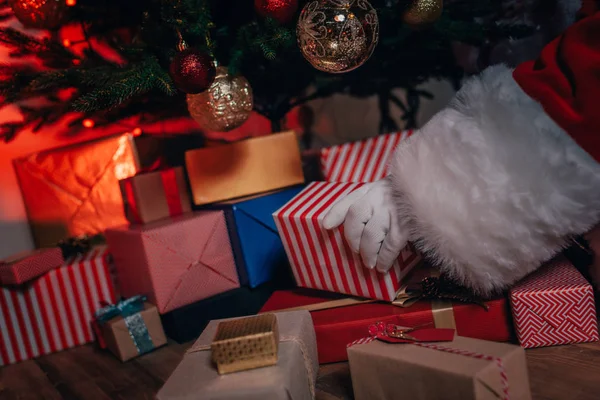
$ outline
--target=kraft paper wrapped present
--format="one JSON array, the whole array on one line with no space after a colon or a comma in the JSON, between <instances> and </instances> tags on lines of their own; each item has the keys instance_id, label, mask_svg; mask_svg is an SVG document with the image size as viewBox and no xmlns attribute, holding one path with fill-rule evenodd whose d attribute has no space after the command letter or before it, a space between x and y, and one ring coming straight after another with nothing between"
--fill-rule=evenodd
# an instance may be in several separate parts
<instances>
[{"instance_id":1,"label":"kraft paper wrapped present","mask_svg":"<svg viewBox=\"0 0 600 400\"><path fill-rule=\"evenodd\" d=\"M152 351L166 344L167 340L164 333L157 308L144 300L144 296L135 296L135 297L120 301L119 303L106 306L96 311L94 324L98 337L100 347L109 349L117 358L124 362Z\"/></svg>"},{"instance_id":2,"label":"kraft paper wrapped present","mask_svg":"<svg viewBox=\"0 0 600 400\"><path fill-rule=\"evenodd\" d=\"M64 264L64 259L61 249L56 247L23 252L12 256L4 260L0 260L0 284L5 285L14 285L24 283Z\"/></svg>"},{"instance_id":3,"label":"kraft paper wrapped present","mask_svg":"<svg viewBox=\"0 0 600 400\"><path fill-rule=\"evenodd\" d=\"M326 231L322 226L322 222L327 212L335 202L361 186L361 183L337 183L315 182L310 184L300 193L273 214L278 231L282 240L298 286L330 291L363 297L388 301L394 300L407 274L421 262L421 257L411 245L406 246L388 273L380 273L364 266L360 257L349 248L340 228Z\"/></svg>"},{"instance_id":4,"label":"kraft paper wrapped present","mask_svg":"<svg viewBox=\"0 0 600 400\"><path fill-rule=\"evenodd\" d=\"M156 221L170 216L174 217L191 211L191 206L184 174L182 166L175 168L167 168L162 170L140 174L120 181L119 183L124 203L126 217L131 223L140 224Z\"/></svg>"},{"instance_id":5,"label":"kraft paper wrapped present","mask_svg":"<svg viewBox=\"0 0 600 400\"><path fill-rule=\"evenodd\" d=\"M196 205L201 205L262 193L303 183L304 179L298 140L294 132L290 131L245 140L230 144L194 150L186 152L186 166L193 196L193 200Z\"/></svg>"},{"instance_id":6,"label":"kraft paper wrapped present","mask_svg":"<svg viewBox=\"0 0 600 400\"><path fill-rule=\"evenodd\" d=\"M412 130L408 130L402 132L392 133L371 138L364 140L330 147L321 150L320 159L321 171L325 181L334 182L373 182L384 178L388 173L387 169L395 149L399 143L412 135Z\"/></svg>"},{"instance_id":7,"label":"kraft paper wrapped present","mask_svg":"<svg viewBox=\"0 0 600 400\"><path fill-rule=\"evenodd\" d=\"M363 337L368 326L378 321L412 327L428 324L432 327L455 329L460 336L502 342L514 341L514 333L509 305L506 297L497 298L486 302L487 310L479 305L440 301L419 301L406 308L380 302L375 302L307 289L292 289L275 292L260 312L268 312L304 309L310 311L314 323L318 347L319 360L320 364L347 361L346 344Z\"/></svg>"},{"instance_id":8,"label":"kraft paper wrapped present","mask_svg":"<svg viewBox=\"0 0 600 400\"><path fill-rule=\"evenodd\" d=\"M67 237L100 233L109 227L126 223L118 181L137 174L140 165L137 152L131 135L120 136L38 153L22 158L14 160L14 166L22 193L35 242L37 247L51 247Z\"/></svg>"},{"instance_id":9,"label":"kraft paper wrapped present","mask_svg":"<svg viewBox=\"0 0 600 400\"><path fill-rule=\"evenodd\" d=\"M200 400L204 399L219 400L234 400L238 399L249 400L313 400L318 369L315 335L310 315L306 310L276 314L279 331L278 360L276 365L224 375L220 375L212 361L211 347L219 321L212 321L183 359L157 395L158 400Z\"/></svg>"},{"instance_id":10,"label":"kraft paper wrapped present","mask_svg":"<svg viewBox=\"0 0 600 400\"><path fill-rule=\"evenodd\" d=\"M510 292L511 305L517 334L520 344L525 348L549 346L574 343L591 342L599 340L594 294L594 290L589 282L585 280L576 268L561 255L514 286Z\"/></svg>"},{"instance_id":11,"label":"kraft paper wrapped present","mask_svg":"<svg viewBox=\"0 0 600 400\"><path fill-rule=\"evenodd\" d=\"M514 345L479 340L456 336L452 342L430 343L387 343L377 340L363 344L353 345L347 349L355 400L386 400L398 398L416 400L509 400L530 400L531 396L524 349Z\"/></svg>"},{"instance_id":12,"label":"kraft paper wrapped present","mask_svg":"<svg viewBox=\"0 0 600 400\"><path fill-rule=\"evenodd\" d=\"M105 233L107 243L114 258L119 285L123 296L128 297L139 295L145 295L151 303L156 305L161 314L240 286L223 212L219 211L202 211L173 217L143 225L122 226L108 229Z\"/></svg>"},{"instance_id":13,"label":"kraft paper wrapped present","mask_svg":"<svg viewBox=\"0 0 600 400\"><path fill-rule=\"evenodd\" d=\"M289 201L301 191L302 187L295 187L272 193L220 203L211 207L224 211L229 230L241 284L248 285L253 288L272 279L280 268L289 268L288 260L272 216L273 212Z\"/></svg>"},{"instance_id":14,"label":"kraft paper wrapped present","mask_svg":"<svg viewBox=\"0 0 600 400\"><path fill-rule=\"evenodd\" d=\"M63 265L44 274L20 286L0 287L0 366L15 363L92 342L94 338L91 322L95 311L102 303L115 303L115 290L111 273L112 268L106 247L97 247L88 253L67 260Z\"/></svg>"},{"instance_id":15,"label":"kraft paper wrapped present","mask_svg":"<svg viewBox=\"0 0 600 400\"><path fill-rule=\"evenodd\" d=\"M208 323L212 320L254 315L259 311L275 290L281 287L281 283L276 279L254 288L242 287L225 292L177 309L162 315L161 319L167 336L178 343L184 343L198 338Z\"/></svg>"}]
</instances>

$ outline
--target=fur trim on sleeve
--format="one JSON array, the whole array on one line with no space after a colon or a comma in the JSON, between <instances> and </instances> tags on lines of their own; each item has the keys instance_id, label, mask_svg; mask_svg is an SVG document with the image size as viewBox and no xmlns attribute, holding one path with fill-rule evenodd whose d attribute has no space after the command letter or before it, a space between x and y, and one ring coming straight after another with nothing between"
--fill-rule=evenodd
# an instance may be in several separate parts
<instances>
[{"instance_id":1,"label":"fur trim on sleeve","mask_svg":"<svg viewBox=\"0 0 600 400\"><path fill-rule=\"evenodd\" d=\"M562 249L571 235L585 233L600 220L600 166L545 114L541 106L526 95L512 78L512 71L505 66L494 66L467 82L447 109L438 114L418 132L399 146L394 155L390 168L399 220L410 231L410 239L442 269L464 284L485 295L508 286L531 272Z\"/></svg>"}]
</instances>

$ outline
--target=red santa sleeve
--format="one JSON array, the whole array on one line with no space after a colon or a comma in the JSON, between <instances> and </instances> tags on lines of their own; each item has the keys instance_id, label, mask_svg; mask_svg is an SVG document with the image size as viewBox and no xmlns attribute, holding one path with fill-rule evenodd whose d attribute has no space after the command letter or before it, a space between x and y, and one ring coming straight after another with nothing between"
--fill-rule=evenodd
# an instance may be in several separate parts
<instances>
[{"instance_id":1,"label":"red santa sleeve","mask_svg":"<svg viewBox=\"0 0 600 400\"><path fill-rule=\"evenodd\" d=\"M591 38L586 35L599 33L596 26L586 26L572 34L568 30L564 37L585 38L588 57L572 54L578 61L568 69L559 61L552 68L564 73L562 79L546 73L553 57L560 52L560 40L552 43L541 58L547 62L526 64L515 76L529 76L518 84L513 77L513 71L503 66L492 67L466 83L449 106L397 148L390 166L390 177L399 222L409 234L409 238L443 270L464 284L483 294L506 288L537 268L567 245L572 236L585 233L600 221L600 165L590 154L598 154L582 146L592 142L600 130L600 112L592 112L595 105L593 91L600 94L597 53L600 35ZM587 136L571 136L564 130L571 124L580 127ZM543 101L549 91L559 105L553 106ZM574 42L565 55L582 48ZM573 77L564 72L569 70L582 75ZM586 79L591 79L593 87L586 87ZM547 85L558 84L550 91Z\"/></svg>"}]
</instances>

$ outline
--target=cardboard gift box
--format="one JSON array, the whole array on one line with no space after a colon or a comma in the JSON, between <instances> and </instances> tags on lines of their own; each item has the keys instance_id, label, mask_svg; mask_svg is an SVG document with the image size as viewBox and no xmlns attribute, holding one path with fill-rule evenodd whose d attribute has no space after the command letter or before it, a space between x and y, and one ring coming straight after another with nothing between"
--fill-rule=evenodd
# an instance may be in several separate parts
<instances>
[{"instance_id":1,"label":"cardboard gift box","mask_svg":"<svg viewBox=\"0 0 600 400\"><path fill-rule=\"evenodd\" d=\"M191 211L191 206L184 174L182 166L175 168L168 168L158 171L144 173L119 181L120 188L125 208L126 218L132 223L139 224L151 222L171 216L177 216Z\"/></svg>"},{"instance_id":2,"label":"cardboard gift box","mask_svg":"<svg viewBox=\"0 0 600 400\"><path fill-rule=\"evenodd\" d=\"M596 341L599 339L593 288L573 266L564 257L560 256L527 277L515 285L510 292L511 305L517 334L521 346L527 348Z\"/></svg>"},{"instance_id":3,"label":"cardboard gift box","mask_svg":"<svg viewBox=\"0 0 600 400\"><path fill-rule=\"evenodd\" d=\"M270 191L303 183L304 179L298 140L294 132L290 131L241 141L230 144L194 150L186 152L186 166L195 205L202 205Z\"/></svg>"},{"instance_id":4,"label":"cardboard gift box","mask_svg":"<svg viewBox=\"0 0 600 400\"><path fill-rule=\"evenodd\" d=\"M420 263L421 257L411 245L407 246L401 253L398 259L386 274L365 268L359 255L351 250L342 234L341 227L331 230L325 230L322 226L322 222L327 212L335 202L361 186L361 184L315 182L310 184L299 194L273 214L277 228L281 237L297 283L299 286L388 301L392 301L401 287L403 280L410 271Z\"/></svg>"},{"instance_id":5,"label":"cardboard gift box","mask_svg":"<svg viewBox=\"0 0 600 400\"><path fill-rule=\"evenodd\" d=\"M388 173L388 166L395 149L400 142L411 136L412 130L382 135L361 141L353 142L322 149L320 156L321 171L325 181L334 182L373 182L384 178Z\"/></svg>"},{"instance_id":6,"label":"cardboard gift box","mask_svg":"<svg viewBox=\"0 0 600 400\"><path fill-rule=\"evenodd\" d=\"M115 296L110 264L106 247L97 247L88 253L68 260L62 266L51 270L39 277L19 286L0 287L0 365L11 364L87 343L94 340L91 324L94 312L102 303L114 303Z\"/></svg>"},{"instance_id":7,"label":"cardboard gift box","mask_svg":"<svg viewBox=\"0 0 600 400\"><path fill-rule=\"evenodd\" d=\"M124 362L151 351L166 344L167 340L164 333L157 308L143 299L142 295L122 301L116 305L106 306L96 312L94 326L97 331L100 347L109 349L117 358Z\"/></svg>"},{"instance_id":8,"label":"cardboard gift box","mask_svg":"<svg viewBox=\"0 0 600 400\"><path fill-rule=\"evenodd\" d=\"M37 247L51 247L67 237L100 233L108 227L126 223L118 181L134 175L139 169L138 155L131 134L116 137L34 154L26 157L14 160L14 166L22 193L35 242Z\"/></svg>"},{"instance_id":9,"label":"cardboard gift box","mask_svg":"<svg viewBox=\"0 0 600 400\"><path fill-rule=\"evenodd\" d=\"M167 336L178 343L184 343L198 338L208 323L212 320L245 316L256 314L280 285L278 281L271 281L254 288L242 287L225 292L177 309L161 315L161 320Z\"/></svg>"},{"instance_id":10,"label":"cardboard gift box","mask_svg":"<svg viewBox=\"0 0 600 400\"><path fill-rule=\"evenodd\" d=\"M294 309L307 309L311 311L316 333L320 364L347 361L346 344L363 337L368 326L379 321L411 327L429 324L433 327L456 329L458 335L474 338L502 342L512 341L514 337L509 306L507 298L499 298L486 302L487 310L478 305L458 303L419 301L406 308L380 302L364 302L359 299L345 298L317 291L309 291L302 289L276 291L261 310L260 313Z\"/></svg>"},{"instance_id":11,"label":"cardboard gift box","mask_svg":"<svg viewBox=\"0 0 600 400\"><path fill-rule=\"evenodd\" d=\"M123 226L109 229L105 232L106 240L114 259L120 289L123 296L132 297L139 294L146 296L150 302L156 305L160 313L164 313L240 286L223 212L219 211L202 211L169 218L144 225Z\"/></svg>"},{"instance_id":12,"label":"cardboard gift box","mask_svg":"<svg viewBox=\"0 0 600 400\"><path fill-rule=\"evenodd\" d=\"M523 349L514 345L478 340L456 336L452 342L434 343L415 343L393 344L375 340L365 344L355 345L348 348L348 355L355 400L383 400L401 398L420 400L468 400L509 399L529 400L531 397L525 353Z\"/></svg>"},{"instance_id":13,"label":"cardboard gift box","mask_svg":"<svg viewBox=\"0 0 600 400\"><path fill-rule=\"evenodd\" d=\"M276 314L279 329L278 360L276 365L223 375L219 374L212 362L211 345L220 321L212 321L197 341L191 348L157 395L158 400L185 399L195 400L210 399L278 400L312 400L315 395L315 386L318 370L315 336L310 314L305 311Z\"/></svg>"},{"instance_id":14,"label":"cardboard gift box","mask_svg":"<svg viewBox=\"0 0 600 400\"><path fill-rule=\"evenodd\" d=\"M0 261L0 284L7 285L14 285L24 283L64 264L64 259L61 249L56 247L23 252L12 256L6 259Z\"/></svg>"},{"instance_id":15,"label":"cardboard gift box","mask_svg":"<svg viewBox=\"0 0 600 400\"><path fill-rule=\"evenodd\" d=\"M272 216L272 213L286 203L301 191L300 186L272 193L220 203L211 208L224 210L241 284L248 285L253 288L272 279L279 268L289 268L288 260Z\"/></svg>"}]
</instances>

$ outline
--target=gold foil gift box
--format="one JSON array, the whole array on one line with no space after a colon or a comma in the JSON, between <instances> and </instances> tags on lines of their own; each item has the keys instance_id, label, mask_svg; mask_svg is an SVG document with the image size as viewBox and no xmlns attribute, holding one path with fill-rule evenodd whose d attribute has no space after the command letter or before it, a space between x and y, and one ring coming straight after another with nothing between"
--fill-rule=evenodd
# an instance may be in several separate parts
<instances>
[{"instance_id":1,"label":"gold foil gift box","mask_svg":"<svg viewBox=\"0 0 600 400\"><path fill-rule=\"evenodd\" d=\"M279 337L277 320L274 314L264 314L258 316L239 319L219 323L215 337L211 345L212 359L216 365L219 374L224 374L268 366L275 365L277 360Z\"/></svg>"}]
</instances>

